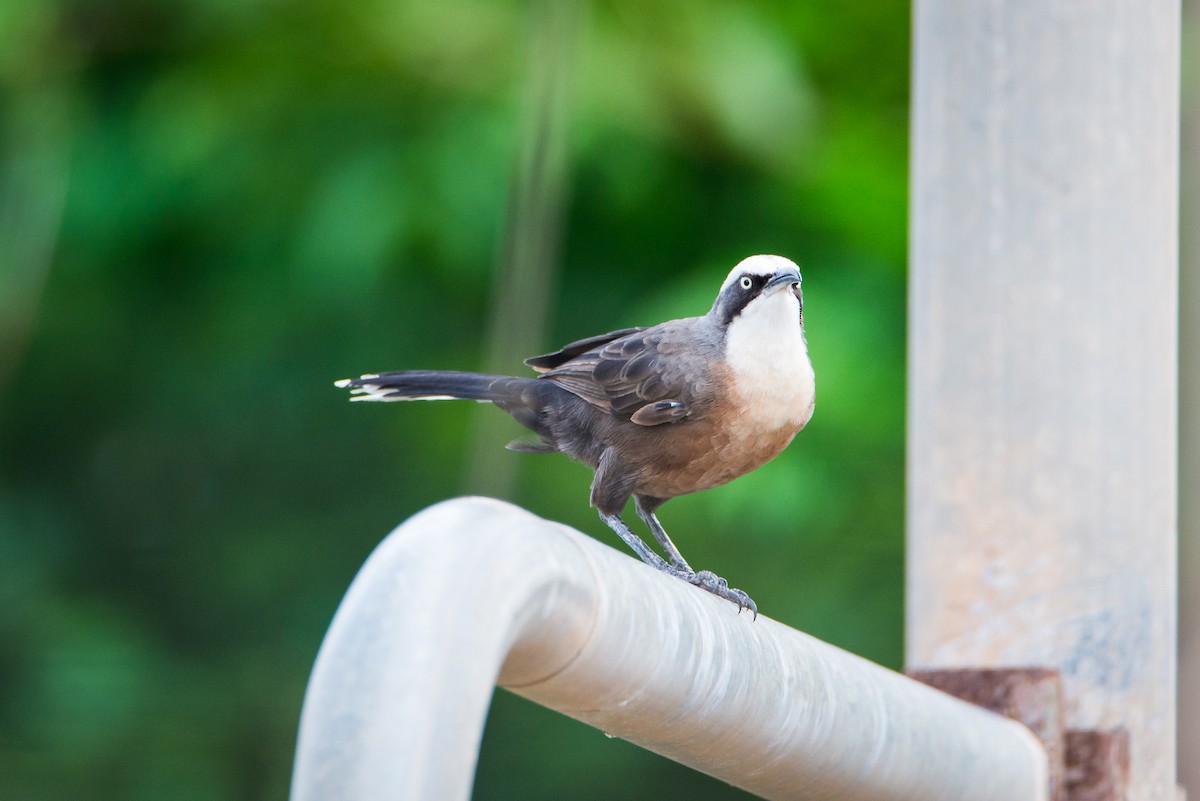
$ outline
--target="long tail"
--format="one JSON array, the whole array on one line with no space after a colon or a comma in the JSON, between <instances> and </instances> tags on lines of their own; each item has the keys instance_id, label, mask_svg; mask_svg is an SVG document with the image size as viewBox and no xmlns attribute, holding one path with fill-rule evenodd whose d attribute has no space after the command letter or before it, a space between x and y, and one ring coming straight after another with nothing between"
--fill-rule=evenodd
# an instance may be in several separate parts
<instances>
[{"instance_id":1,"label":"long tail","mask_svg":"<svg viewBox=\"0 0 1200 801\"><path fill-rule=\"evenodd\" d=\"M538 382L534 379L453 371L401 371L364 375L356 379L345 379L335 382L335 386L350 389L353 401L398 401L464 399L495 402L521 403L522 397Z\"/></svg>"},{"instance_id":2,"label":"long tail","mask_svg":"<svg viewBox=\"0 0 1200 801\"><path fill-rule=\"evenodd\" d=\"M554 384L536 379L463 372L439 371L403 371L364 375L356 379L343 379L334 383L337 387L351 389L351 401L392 401L466 399L493 403L508 413L519 423L539 435L540 442L516 442L508 444L510 449L530 453L550 453L558 450L555 438L542 414L556 393L567 394Z\"/></svg>"}]
</instances>

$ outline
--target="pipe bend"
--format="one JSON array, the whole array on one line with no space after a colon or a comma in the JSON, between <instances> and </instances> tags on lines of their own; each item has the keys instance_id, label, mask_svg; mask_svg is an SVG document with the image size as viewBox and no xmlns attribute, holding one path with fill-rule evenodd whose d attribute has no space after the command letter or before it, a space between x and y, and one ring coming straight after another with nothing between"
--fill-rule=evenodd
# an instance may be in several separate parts
<instances>
[{"instance_id":1,"label":"pipe bend","mask_svg":"<svg viewBox=\"0 0 1200 801\"><path fill-rule=\"evenodd\" d=\"M396 529L372 553L342 601L319 652L304 702L292 789L292 801L340 799L422 799L444 801L469 798L487 709L497 683L537 702L767 798L856 801L1028 801L1046 798L1045 753L1026 729L768 619L739 616L734 605L665 575L582 534L496 500L461 498L431 506Z\"/></svg>"}]
</instances>

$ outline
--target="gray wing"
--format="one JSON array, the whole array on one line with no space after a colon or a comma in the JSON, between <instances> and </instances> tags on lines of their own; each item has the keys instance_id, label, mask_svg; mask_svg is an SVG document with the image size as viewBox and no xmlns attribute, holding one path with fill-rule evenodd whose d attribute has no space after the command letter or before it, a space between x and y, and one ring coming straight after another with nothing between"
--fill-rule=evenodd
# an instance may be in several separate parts
<instances>
[{"instance_id":1,"label":"gray wing","mask_svg":"<svg viewBox=\"0 0 1200 801\"><path fill-rule=\"evenodd\" d=\"M571 343L552 353L526 359L524 363L539 372L546 372L562 365L574 358L617 339L646 330L644 327L631 327L579 340Z\"/></svg>"},{"instance_id":2,"label":"gray wing","mask_svg":"<svg viewBox=\"0 0 1200 801\"><path fill-rule=\"evenodd\" d=\"M696 380L708 375L706 370L689 370L688 350L682 347L687 340L687 320L646 329L636 329L576 356L542 375L542 379L551 380L600 409L618 418L649 426L679 421L688 415L697 390ZM688 372L701 372L701 376L691 376Z\"/></svg>"}]
</instances>

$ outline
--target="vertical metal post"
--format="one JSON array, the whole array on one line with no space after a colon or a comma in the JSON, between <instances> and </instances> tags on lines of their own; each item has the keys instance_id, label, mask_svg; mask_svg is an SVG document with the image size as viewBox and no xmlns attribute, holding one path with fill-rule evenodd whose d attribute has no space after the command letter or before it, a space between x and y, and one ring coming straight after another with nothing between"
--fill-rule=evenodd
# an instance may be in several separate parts
<instances>
[{"instance_id":1,"label":"vertical metal post","mask_svg":"<svg viewBox=\"0 0 1200 801\"><path fill-rule=\"evenodd\" d=\"M1180 6L1178 0L1013 0L961 4L954 0L916 0L915 11L910 318L907 658L911 668L1045 665L1063 671L1069 727L1129 729L1133 801L1175 797L1177 242Z\"/></svg>"},{"instance_id":2,"label":"vertical metal post","mask_svg":"<svg viewBox=\"0 0 1200 801\"><path fill-rule=\"evenodd\" d=\"M1200 211L1200 63L1194 57L1183 82L1181 139L1181 225L1180 328L1180 486L1180 614L1179 729L1179 779L1194 799L1200 796L1200 419L1196 413L1200 408L1200 228L1195 223ZM1187 0L1184 4L1184 52L1200 53L1200 0Z\"/></svg>"}]
</instances>

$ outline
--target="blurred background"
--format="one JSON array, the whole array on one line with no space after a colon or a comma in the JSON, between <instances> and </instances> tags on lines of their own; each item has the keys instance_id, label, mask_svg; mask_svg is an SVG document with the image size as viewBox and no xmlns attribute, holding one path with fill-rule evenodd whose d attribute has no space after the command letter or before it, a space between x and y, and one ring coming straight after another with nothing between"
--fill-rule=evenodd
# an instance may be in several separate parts
<instances>
[{"instance_id":1,"label":"blurred background","mask_svg":"<svg viewBox=\"0 0 1200 801\"><path fill-rule=\"evenodd\" d=\"M819 389L815 419L778 460L732 485L671 502L661 518L690 561L749 591L765 614L896 669L902 665L904 337L909 6L899 0L867 4L612 0L581 3L490 0L0 0L0 799L278 799L286 796L302 693L323 632L356 570L387 531L425 506L465 492L497 495L622 547L586 505L591 472L560 457L521 456L500 447L524 432L502 414L475 404L349 405L333 379L391 368L523 370L520 359L587 335L706 311L727 271L744 256L767 251L798 260L805 276L806 326ZM480 799L745 798L743 793L500 691L485 731L475 797Z\"/></svg>"}]
</instances>

